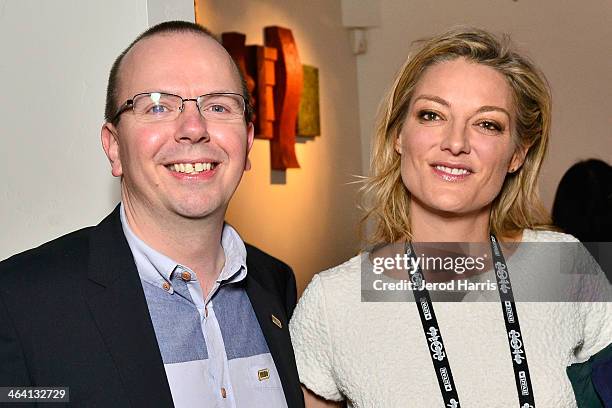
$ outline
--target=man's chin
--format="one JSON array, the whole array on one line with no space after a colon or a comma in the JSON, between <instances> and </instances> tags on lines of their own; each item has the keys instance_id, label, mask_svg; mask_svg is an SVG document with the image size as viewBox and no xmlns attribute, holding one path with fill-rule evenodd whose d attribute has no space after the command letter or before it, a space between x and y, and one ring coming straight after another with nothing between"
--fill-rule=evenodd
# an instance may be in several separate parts
<instances>
[{"instance_id":1,"label":"man's chin","mask_svg":"<svg viewBox=\"0 0 612 408\"><path fill-rule=\"evenodd\" d=\"M224 205L208 202L210 203L190 204L183 203L182 205L175 205L174 211L177 215L183 218L193 220L200 220L211 219L219 217L223 220L228 205Z\"/></svg>"}]
</instances>

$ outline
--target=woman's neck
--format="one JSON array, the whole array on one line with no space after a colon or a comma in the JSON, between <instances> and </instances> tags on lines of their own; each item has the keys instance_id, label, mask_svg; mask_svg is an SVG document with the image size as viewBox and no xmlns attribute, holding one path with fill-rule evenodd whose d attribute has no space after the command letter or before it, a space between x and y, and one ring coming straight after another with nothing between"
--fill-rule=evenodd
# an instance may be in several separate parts
<instances>
[{"instance_id":1,"label":"woman's neck","mask_svg":"<svg viewBox=\"0 0 612 408\"><path fill-rule=\"evenodd\" d=\"M464 214L453 214L433 211L429 209L424 208L414 201L411 205L411 228L413 236L413 241L418 242L486 242L489 238L489 228L490 206L484 208L475 212Z\"/></svg>"}]
</instances>

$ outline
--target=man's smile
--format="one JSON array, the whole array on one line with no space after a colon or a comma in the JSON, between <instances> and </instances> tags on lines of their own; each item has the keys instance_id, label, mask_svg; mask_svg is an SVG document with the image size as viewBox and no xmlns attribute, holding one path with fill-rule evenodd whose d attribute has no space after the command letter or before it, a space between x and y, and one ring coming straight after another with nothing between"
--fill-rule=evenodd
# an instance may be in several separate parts
<instances>
[{"instance_id":1,"label":"man's smile","mask_svg":"<svg viewBox=\"0 0 612 408\"><path fill-rule=\"evenodd\" d=\"M174 172L189 174L198 174L202 172L206 172L211 171L215 169L219 163L217 162L184 162L166 165L165 167L171 171Z\"/></svg>"}]
</instances>

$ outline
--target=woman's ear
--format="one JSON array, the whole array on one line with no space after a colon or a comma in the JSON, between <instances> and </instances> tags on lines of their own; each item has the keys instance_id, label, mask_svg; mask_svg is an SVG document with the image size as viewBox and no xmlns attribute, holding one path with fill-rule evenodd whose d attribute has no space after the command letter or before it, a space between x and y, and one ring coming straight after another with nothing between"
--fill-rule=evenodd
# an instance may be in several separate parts
<instances>
[{"instance_id":1,"label":"woman's ear","mask_svg":"<svg viewBox=\"0 0 612 408\"><path fill-rule=\"evenodd\" d=\"M394 146L397 153L401 155L402 153L401 134L398 134L395 139Z\"/></svg>"},{"instance_id":2,"label":"woman's ear","mask_svg":"<svg viewBox=\"0 0 612 408\"><path fill-rule=\"evenodd\" d=\"M524 163L527 154L531 146L532 145L523 145L521 144L516 147L512 157L510 161L509 166L507 172L512 173L516 172Z\"/></svg>"}]
</instances>

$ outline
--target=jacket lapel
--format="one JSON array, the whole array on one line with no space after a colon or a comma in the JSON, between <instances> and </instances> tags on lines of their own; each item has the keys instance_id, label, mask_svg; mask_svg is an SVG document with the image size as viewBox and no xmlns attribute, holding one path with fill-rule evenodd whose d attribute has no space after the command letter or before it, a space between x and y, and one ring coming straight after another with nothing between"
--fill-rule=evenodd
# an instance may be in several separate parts
<instances>
[{"instance_id":1,"label":"jacket lapel","mask_svg":"<svg viewBox=\"0 0 612 408\"><path fill-rule=\"evenodd\" d=\"M90 245L90 261L88 274L89 280L86 284L85 295L91 314L114 361L121 381L125 386L125 393L134 407L172 407L173 403L161 356L138 273L129 247L122 230L119 215L119 206L108 217L99 224L91 234Z\"/></svg>"},{"instance_id":2,"label":"jacket lapel","mask_svg":"<svg viewBox=\"0 0 612 408\"><path fill-rule=\"evenodd\" d=\"M269 291L260 284L255 277L257 266L249 263L247 258L247 265L248 271L246 279L246 290L273 359L280 378L287 403L289 408L298 407L303 407L299 382L288 327L288 323L285 309L278 300L278 295Z\"/></svg>"}]
</instances>

